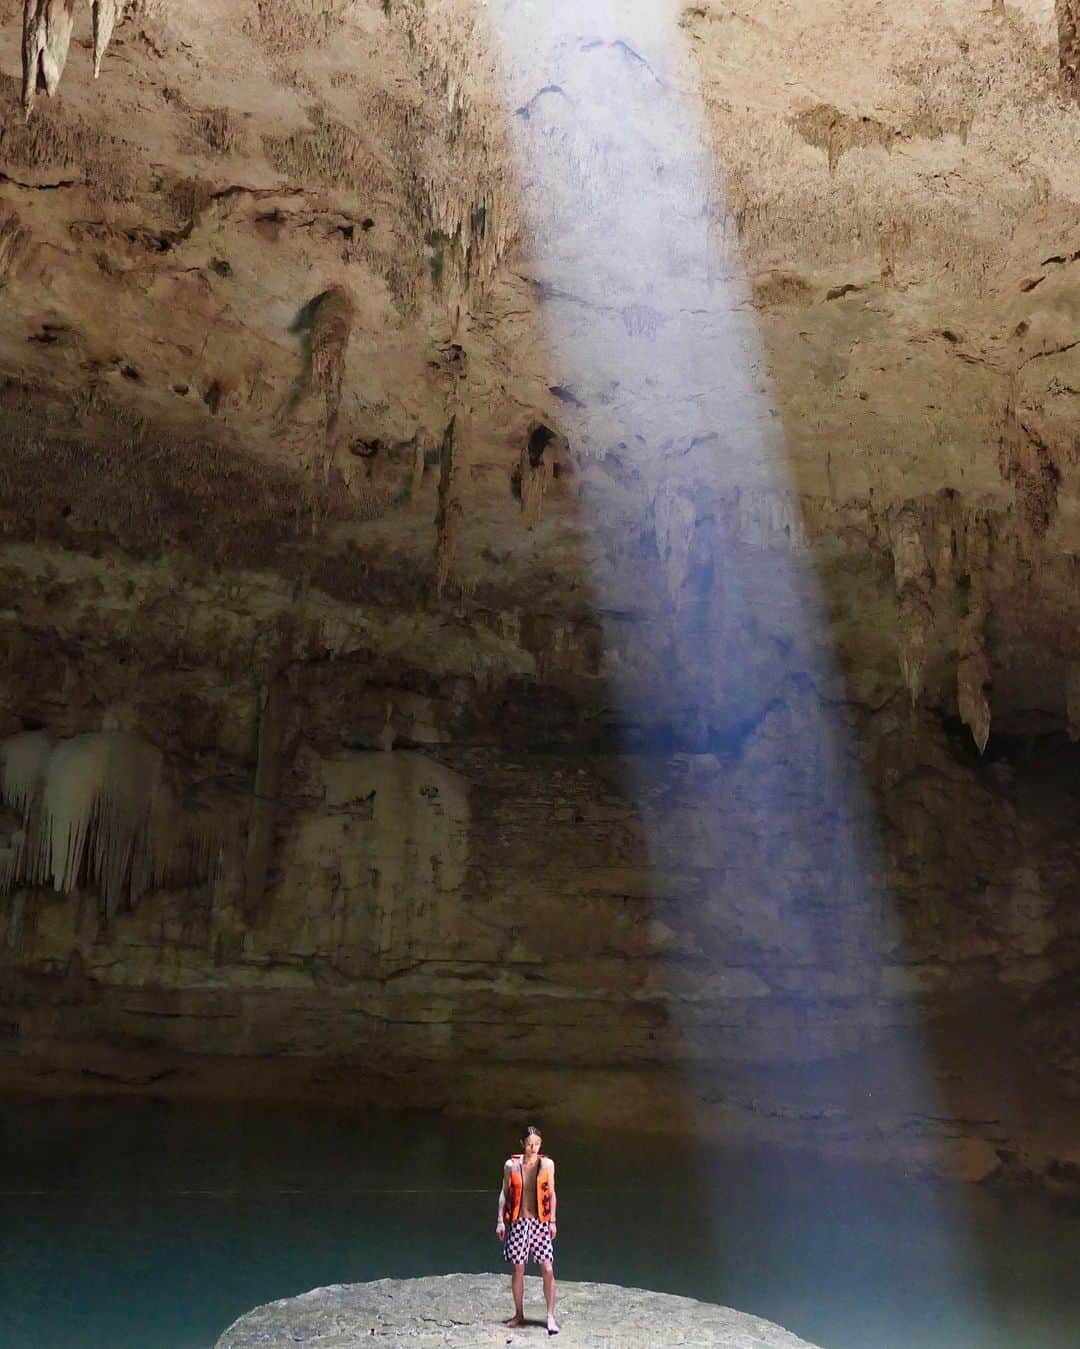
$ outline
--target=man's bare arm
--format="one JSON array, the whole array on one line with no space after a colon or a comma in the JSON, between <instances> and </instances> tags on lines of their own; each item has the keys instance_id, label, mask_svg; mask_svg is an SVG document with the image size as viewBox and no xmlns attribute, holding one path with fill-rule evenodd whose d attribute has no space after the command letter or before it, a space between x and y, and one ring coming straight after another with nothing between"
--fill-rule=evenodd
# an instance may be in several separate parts
<instances>
[{"instance_id":1,"label":"man's bare arm","mask_svg":"<svg viewBox=\"0 0 1080 1349\"><path fill-rule=\"evenodd\" d=\"M505 1162L501 1186L498 1201L497 1226L504 1226L504 1214L506 1202L507 1188L510 1169L510 1164Z\"/></svg>"}]
</instances>

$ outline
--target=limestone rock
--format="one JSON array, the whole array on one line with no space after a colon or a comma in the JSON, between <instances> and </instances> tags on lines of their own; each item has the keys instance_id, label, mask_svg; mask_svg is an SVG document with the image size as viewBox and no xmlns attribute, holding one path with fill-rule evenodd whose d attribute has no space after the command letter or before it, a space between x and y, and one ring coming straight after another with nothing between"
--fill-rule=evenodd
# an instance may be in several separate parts
<instances>
[{"instance_id":1,"label":"limestone rock","mask_svg":"<svg viewBox=\"0 0 1080 1349\"><path fill-rule=\"evenodd\" d=\"M354 319L354 306L348 293L342 286L334 286L315 300L311 329L312 378L317 389L323 393L325 399L327 425L333 424L339 410L345 373L346 353Z\"/></svg>"},{"instance_id":2,"label":"limestone rock","mask_svg":"<svg viewBox=\"0 0 1080 1349\"><path fill-rule=\"evenodd\" d=\"M25 870L38 827L18 786L0 822L0 993L7 1071L53 1090L93 1088L95 1070L177 1094L218 1091L487 1110L511 1058L542 1052L553 1023L567 1067L543 1083L557 1117L592 1118L615 1103L674 1132L687 1128L939 1164L942 1120L988 1166L1000 1147L991 1087L999 1059L1021 1075L1052 1039L1043 1011L1076 980L1080 607L1080 394L1076 3L1019 0L952 28L930 0L858 10L846 0L701 0L676 12L648 0L603 7L464 0L97 0L93 46L108 89L71 68L26 124L13 78L0 124L0 735L98 737L115 707L170 775L183 810L230 821L228 845L195 848L199 865L149 870L138 904L109 903L99 869ZM60 0L0 4L2 69L17 73L24 16L26 105L56 82L89 7ZM937 1104L894 1066L923 1022L944 1037ZM1046 1118L1065 1124L1077 1069L1065 1049L1043 1084ZM1033 1117L1001 1105L1005 1140L1026 1147ZM121 60L100 62L125 13L138 14ZM132 813L140 802L138 774L114 785ZM972 1043L998 1050L974 1073Z\"/></svg>"},{"instance_id":3,"label":"limestone rock","mask_svg":"<svg viewBox=\"0 0 1080 1349\"><path fill-rule=\"evenodd\" d=\"M924 671L931 646L933 627L933 612L931 606L916 592L902 596L898 616L899 663L913 706L918 702L923 686Z\"/></svg>"},{"instance_id":4,"label":"limestone rock","mask_svg":"<svg viewBox=\"0 0 1080 1349\"><path fill-rule=\"evenodd\" d=\"M24 7L23 30L23 70L22 107L28 118L33 110L38 86L43 86L50 97L56 92L66 64L74 24L77 0L23 0ZM93 65L95 79L100 75L102 63L115 26L124 11L126 0L91 0L93 24Z\"/></svg>"},{"instance_id":5,"label":"limestone rock","mask_svg":"<svg viewBox=\"0 0 1080 1349\"><path fill-rule=\"evenodd\" d=\"M18 843L0 868L0 889L6 892L18 883L51 884L57 892L71 894L83 879L99 886L108 916L123 898L135 903L150 885L172 875L210 873L218 823L199 822L184 813L170 788L161 751L135 733L109 729L73 737L52 746L44 732L25 732L0 743L0 790L4 803L22 817Z\"/></svg>"},{"instance_id":6,"label":"limestone rock","mask_svg":"<svg viewBox=\"0 0 1080 1349\"><path fill-rule=\"evenodd\" d=\"M980 651L961 658L957 670L957 697L961 720L969 727L976 745L981 753L985 750L989 737L991 721L990 707L986 692L990 681L990 670L985 654Z\"/></svg>"},{"instance_id":7,"label":"limestone rock","mask_svg":"<svg viewBox=\"0 0 1080 1349\"><path fill-rule=\"evenodd\" d=\"M1062 86L1068 95L1080 99L1080 9L1075 0L1055 0L1055 10L1057 19L1059 59Z\"/></svg>"},{"instance_id":8,"label":"limestone rock","mask_svg":"<svg viewBox=\"0 0 1080 1349\"><path fill-rule=\"evenodd\" d=\"M23 84L22 101L24 111L28 118L33 109L38 85L42 84L50 97L56 92L66 63L74 22L75 0L24 0L23 35Z\"/></svg>"},{"instance_id":9,"label":"limestone rock","mask_svg":"<svg viewBox=\"0 0 1080 1349\"><path fill-rule=\"evenodd\" d=\"M391 1346L458 1346L462 1349L493 1345L523 1346L534 1342L546 1323L536 1315L543 1306L538 1280L526 1279L525 1311L530 1323L518 1330L504 1326L509 1280L498 1275L454 1275L407 1280L384 1280L358 1285L335 1285L261 1307L240 1318L219 1337L215 1349L284 1349L300 1341L321 1349L341 1349L370 1341ZM717 1349L814 1349L805 1341L760 1318L683 1297L597 1283L563 1282L559 1284L560 1343L591 1349L652 1349L659 1344Z\"/></svg>"},{"instance_id":10,"label":"limestone rock","mask_svg":"<svg viewBox=\"0 0 1080 1349\"><path fill-rule=\"evenodd\" d=\"M656 542L671 599L677 603L687 572L696 518L696 505L685 493L677 491L666 485L662 485L653 501L653 513Z\"/></svg>"},{"instance_id":11,"label":"limestone rock","mask_svg":"<svg viewBox=\"0 0 1080 1349\"><path fill-rule=\"evenodd\" d=\"M110 41L115 24L122 14L127 0L93 0L94 73L95 78L99 77L103 60Z\"/></svg>"}]
</instances>

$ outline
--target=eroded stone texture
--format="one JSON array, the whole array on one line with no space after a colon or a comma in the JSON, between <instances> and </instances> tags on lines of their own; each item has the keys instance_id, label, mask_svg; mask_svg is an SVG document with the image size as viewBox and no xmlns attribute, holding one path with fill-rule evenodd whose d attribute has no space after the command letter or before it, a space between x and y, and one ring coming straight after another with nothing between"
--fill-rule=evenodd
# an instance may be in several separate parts
<instances>
[{"instance_id":1,"label":"eroded stone texture","mask_svg":"<svg viewBox=\"0 0 1080 1349\"><path fill-rule=\"evenodd\" d=\"M1058 29L1059 58L1063 88L1074 98L1080 97L1080 13L1074 0L1054 0Z\"/></svg>"},{"instance_id":2,"label":"eroded stone texture","mask_svg":"<svg viewBox=\"0 0 1080 1349\"><path fill-rule=\"evenodd\" d=\"M5 1071L67 1088L105 1083L172 1091L253 1090L485 1110L521 1053L542 1056L556 1026L561 1064L541 1074L552 1114L595 1118L616 1100L670 1129L702 1111L718 1132L904 1155L970 1147L968 1170L1053 1155L1077 1090L1077 1030L1060 1010L1076 985L1078 564L1077 107L1061 90L1059 30L1047 6L1025 0L972 23L969 5L693 4L678 13L681 65L648 26L667 6L610 6L557 41L541 26L506 44L496 25L549 22L551 8L438 0L97 5L96 58L115 18L101 80L77 60L27 125L19 115L20 5L0 3L0 311L0 732L97 736L115 707L160 754L183 802L213 799L231 838L204 884L174 880L110 914L91 884L67 896L19 887L2 910ZM89 9L36 4L31 72L56 81L61 43L89 41ZM933 1110L889 1089L912 1027L930 1021L927 1073L948 1083ZM658 221L657 269L632 266L642 221ZM597 88L620 111L597 135L585 115ZM1014 1069L1035 1109L1000 1087L995 1063Z\"/></svg>"},{"instance_id":3,"label":"eroded stone texture","mask_svg":"<svg viewBox=\"0 0 1080 1349\"><path fill-rule=\"evenodd\" d=\"M292 1345L299 1341L326 1349L339 1349L372 1339L388 1345L452 1345L467 1349L494 1344L525 1345L543 1330L543 1321L516 1330L501 1324L507 1280L494 1275L458 1275L435 1278L379 1281L361 1285L336 1285L263 1306L238 1319L217 1341L216 1349L242 1349ZM758 1317L682 1297L595 1283L563 1282L559 1284L561 1342L597 1349L624 1345L625 1349L651 1349L662 1335L664 1345L707 1346L711 1349L813 1349L807 1342ZM539 1303L538 1280L528 1279L526 1316Z\"/></svg>"},{"instance_id":4,"label":"eroded stone texture","mask_svg":"<svg viewBox=\"0 0 1080 1349\"><path fill-rule=\"evenodd\" d=\"M42 85L50 96L55 93L65 66L74 22L75 0L24 0L23 35L23 106L27 116L32 111L38 85Z\"/></svg>"}]
</instances>

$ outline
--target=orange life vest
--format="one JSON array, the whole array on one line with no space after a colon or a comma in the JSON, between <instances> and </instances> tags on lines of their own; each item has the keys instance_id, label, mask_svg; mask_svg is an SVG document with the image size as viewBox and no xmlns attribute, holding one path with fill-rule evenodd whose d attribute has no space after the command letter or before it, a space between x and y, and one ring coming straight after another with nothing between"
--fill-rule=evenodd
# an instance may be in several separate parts
<instances>
[{"instance_id":1,"label":"orange life vest","mask_svg":"<svg viewBox=\"0 0 1080 1349\"><path fill-rule=\"evenodd\" d=\"M536 1210L540 1221L547 1222L551 1220L554 1202L553 1161L541 1154L536 1177ZM521 1212L523 1191L523 1154L514 1154L509 1160L510 1168L506 1198L504 1204L504 1222L509 1223L517 1221Z\"/></svg>"}]
</instances>

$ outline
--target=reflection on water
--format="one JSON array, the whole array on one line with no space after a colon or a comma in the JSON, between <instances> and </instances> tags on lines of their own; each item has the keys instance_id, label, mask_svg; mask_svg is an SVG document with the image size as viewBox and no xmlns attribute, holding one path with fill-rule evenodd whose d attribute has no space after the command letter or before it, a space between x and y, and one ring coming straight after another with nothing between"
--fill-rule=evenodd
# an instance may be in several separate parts
<instances>
[{"instance_id":1,"label":"reflection on water","mask_svg":"<svg viewBox=\"0 0 1080 1349\"><path fill-rule=\"evenodd\" d=\"M231 1320L251 1306L320 1285L384 1277L502 1269L493 1229L501 1161L514 1142L512 1127L422 1116L376 1116L143 1102L0 1103L3 1154L0 1343L10 1349L204 1349ZM562 1278L602 1280L692 1295L763 1315L829 1349L1074 1349L1080 1340L1080 1208L1033 1191L951 1190L945 1204L965 1206L964 1220L951 1225L979 1247L969 1254L980 1275L984 1299L978 1328L950 1298L940 1227L943 1191L896 1173L833 1167L795 1158L688 1147L629 1133L549 1130L546 1142L559 1163L560 1227L557 1269ZM709 1225L701 1220L714 1195L723 1209Z\"/></svg>"}]
</instances>

